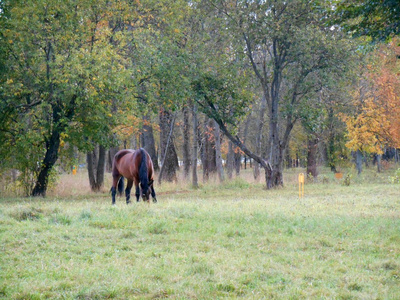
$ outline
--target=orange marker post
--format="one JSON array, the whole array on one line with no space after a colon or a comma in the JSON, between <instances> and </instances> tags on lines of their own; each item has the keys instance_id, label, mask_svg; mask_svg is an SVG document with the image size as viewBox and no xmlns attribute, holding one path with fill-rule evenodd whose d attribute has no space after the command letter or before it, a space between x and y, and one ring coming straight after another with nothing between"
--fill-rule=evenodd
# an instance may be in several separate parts
<instances>
[{"instance_id":1,"label":"orange marker post","mask_svg":"<svg viewBox=\"0 0 400 300\"><path fill-rule=\"evenodd\" d=\"M74 176L75 174L76 176L77 171L76 166L73 166L72 172Z\"/></svg>"},{"instance_id":2,"label":"orange marker post","mask_svg":"<svg viewBox=\"0 0 400 300\"><path fill-rule=\"evenodd\" d=\"M304 185L305 181L304 177L304 173L300 173L298 177L299 185L299 198L303 198L304 196Z\"/></svg>"}]
</instances>

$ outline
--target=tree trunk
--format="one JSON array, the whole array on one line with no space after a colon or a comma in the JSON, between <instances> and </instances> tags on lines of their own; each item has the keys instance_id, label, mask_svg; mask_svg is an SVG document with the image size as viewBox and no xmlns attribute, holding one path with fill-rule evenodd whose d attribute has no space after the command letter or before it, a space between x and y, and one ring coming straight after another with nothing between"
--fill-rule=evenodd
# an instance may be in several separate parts
<instances>
[{"instance_id":1,"label":"tree trunk","mask_svg":"<svg viewBox=\"0 0 400 300\"><path fill-rule=\"evenodd\" d=\"M273 144L270 156L271 160L270 160L272 167L272 171L266 178L266 180L267 188L271 188L284 185L283 184L283 155L284 150L280 145L278 142L277 144Z\"/></svg>"},{"instance_id":2,"label":"tree trunk","mask_svg":"<svg viewBox=\"0 0 400 300\"><path fill-rule=\"evenodd\" d=\"M92 151L87 153L87 165L90 187L93 192L99 192L104 184L104 180L106 149L101 145L95 147Z\"/></svg>"},{"instance_id":3,"label":"tree trunk","mask_svg":"<svg viewBox=\"0 0 400 300\"><path fill-rule=\"evenodd\" d=\"M173 135L173 131L175 119L168 111L162 110L159 115L160 121L160 147L162 158L162 164L159 176L159 180L160 184L162 179L170 182L177 180L176 171L179 165L177 156L174 144Z\"/></svg>"},{"instance_id":4,"label":"tree trunk","mask_svg":"<svg viewBox=\"0 0 400 300\"><path fill-rule=\"evenodd\" d=\"M377 168L377 172L380 173L382 172L382 156L381 154L377 154L376 156Z\"/></svg>"},{"instance_id":5,"label":"tree trunk","mask_svg":"<svg viewBox=\"0 0 400 300\"><path fill-rule=\"evenodd\" d=\"M358 174L359 176L362 172L362 161L363 157L362 156L362 152L359 150L358 149L355 153L355 162Z\"/></svg>"},{"instance_id":6,"label":"tree trunk","mask_svg":"<svg viewBox=\"0 0 400 300\"><path fill-rule=\"evenodd\" d=\"M198 147L198 127L197 108L195 104L194 104L192 108L193 131L193 143L192 164L192 184L194 188L198 188L198 177L197 173Z\"/></svg>"},{"instance_id":7,"label":"tree trunk","mask_svg":"<svg viewBox=\"0 0 400 300\"><path fill-rule=\"evenodd\" d=\"M286 168L288 169L292 168L292 159L291 159L289 151L286 151Z\"/></svg>"},{"instance_id":8,"label":"tree trunk","mask_svg":"<svg viewBox=\"0 0 400 300\"><path fill-rule=\"evenodd\" d=\"M234 152L233 145L232 141L229 141L229 145L227 159L226 167L227 171L228 178L231 179L233 178L234 159Z\"/></svg>"},{"instance_id":9,"label":"tree trunk","mask_svg":"<svg viewBox=\"0 0 400 300\"><path fill-rule=\"evenodd\" d=\"M271 188L277 186L283 186L283 152L284 150L280 143L278 123L278 117L277 104L276 107L274 105L271 112L270 123L270 136L269 141L270 147L269 160L272 166L272 171L266 179L267 188Z\"/></svg>"},{"instance_id":10,"label":"tree trunk","mask_svg":"<svg viewBox=\"0 0 400 300\"><path fill-rule=\"evenodd\" d=\"M328 139L326 149L328 166L330 167L331 171L335 173L337 172L336 168L335 157L335 147L336 149L335 142L335 134L334 117L334 113L333 108L329 108L328 111L328 125L329 123L328 130Z\"/></svg>"},{"instance_id":11,"label":"tree trunk","mask_svg":"<svg viewBox=\"0 0 400 300\"><path fill-rule=\"evenodd\" d=\"M234 150L234 162L235 172L236 176L239 176L240 174L241 165L241 161L242 155L240 150L237 146Z\"/></svg>"},{"instance_id":12,"label":"tree trunk","mask_svg":"<svg viewBox=\"0 0 400 300\"><path fill-rule=\"evenodd\" d=\"M206 182L208 181L211 174L216 173L217 169L216 164L215 139L214 134L214 124L212 120L208 118L208 120L205 124L204 133L205 137L204 138L204 149L203 172L203 181Z\"/></svg>"},{"instance_id":13,"label":"tree trunk","mask_svg":"<svg viewBox=\"0 0 400 300\"><path fill-rule=\"evenodd\" d=\"M41 196L45 197L46 195L48 184L49 175L51 170L55 164L58 158L58 154L60 143L60 133L55 125L49 140L46 143L46 151L37 180L33 189L31 193L32 196Z\"/></svg>"},{"instance_id":14,"label":"tree trunk","mask_svg":"<svg viewBox=\"0 0 400 300\"><path fill-rule=\"evenodd\" d=\"M65 130L66 124L60 120L71 120L74 115L75 111L75 102L78 97L74 94L68 104L67 109L63 114L63 109L59 101L54 101L52 108L52 118L53 122L52 124L53 128L50 137L46 142L46 151L37 180L33 189L31 193L32 196L45 196L47 191L49 175L58 158L58 153L60 145L60 141L61 133ZM52 88L49 89L52 91Z\"/></svg>"},{"instance_id":15,"label":"tree trunk","mask_svg":"<svg viewBox=\"0 0 400 300\"><path fill-rule=\"evenodd\" d=\"M183 119L184 123L183 124L183 143L182 152L183 156L184 174L184 178L188 178L189 177L190 169L190 131L189 110L189 106L185 106L183 110Z\"/></svg>"},{"instance_id":16,"label":"tree trunk","mask_svg":"<svg viewBox=\"0 0 400 300\"><path fill-rule=\"evenodd\" d=\"M317 170L317 154L318 138L309 137L308 141L307 158L307 168L306 172L309 179L316 179L318 175Z\"/></svg>"},{"instance_id":17,"label":"tree trunk","mask_svg":"<svg viewBox=\"0 0 400 300\"><path fill-rule=\"evenodd\" d=\"M260 175L260 165L258 163L254 163L253 175L255 180L258 180Z\"/></svg>"},{"instance_id":18,"label":"tree trunk","mask_svg":"<svg viewBox=\"0 0 400 300\"><path fill-rule=\"evenodd\" d=\"M243 143L246 144L246 140L247 140L249 126L253 116L249 115L246 120L245 125L243 137ZM244 164L244 168L246 171L247 167L247 156L245 155L243 155ZM241 159L240 157L240 161L239 168L240 166L241 168ZM239 173L240 171L240 167L239 169ZM238 173L237 175L239 175Z\"/></svg>"},{"instance_id":19,"label":"tree trunk","mask_svg":"<svg viewBox=\"0 0 400 300\"><path fill-rule=\"evenodd\" d=\"M270 114L269 129L269 143L270 147L269 160L272 166L272 171L267 179L267 188L271 188L277 186L283 186L283 156L284 148L280 141L279 132L279 106L280 94L279 96L281 80L279 66L275 65L273 80L271 84L271 102L269 114ZM273 47L276 47L275 43Z\"/></svg>"},{"instance_id":20,"label":"tree trunk","mask_svg":"<svg viewBox=\"0 0 400 300\"><path fill-rule=\"evenodd\" d=\"M201 167L205 166L204 165L205 159L205 134L202 133L202 128L204 128L204 124L201 122L205 122L205 120L202 121L200 118L200 121L197 117L198 122L197 125L197 132L198 149L200 157L201 163Z\"/></svg>"},{"instance_id":21,"label":"tree trunk","mask_svg":"<svg viewBox=\"0 0 400 300\"><path fill-rule=\"evenodd\" d=\"M142 139L142 146L149 154L152 160L154 169L155 171L159 171L160 168L158 162L158 157L156 152L153 128L151 125L151 120L148 114L145 114L143 117Z\"/></svg>"},{"instance_id":22,"label":"tree trunk","mask_svg":"<svg viewBox=\"0 0 400 300\"><path fill-rule=\"evenodd\" d=\"M216 166L218 175L220 182L223 182L225 179L223 167L221 151L221 136L219 127L218 123L214 121L214 130L215 142L216 162Z\"/></svg>"}]
</instances>

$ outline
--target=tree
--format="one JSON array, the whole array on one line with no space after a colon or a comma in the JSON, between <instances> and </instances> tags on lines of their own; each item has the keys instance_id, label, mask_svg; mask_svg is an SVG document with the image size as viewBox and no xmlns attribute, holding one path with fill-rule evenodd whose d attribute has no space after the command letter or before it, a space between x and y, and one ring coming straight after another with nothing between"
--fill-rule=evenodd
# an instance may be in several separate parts
<instances>
[{"instance_id":1,"label":"tree","mask_svg":"<svg viewBox=\"0 0 400 300\"><path fill-rule=\"evenodd\" d=\"M173 131L175 124L175 120L176 114L172 115L169 111L162 109L159 114L160 122L160 143L161 165L161 169L159 175L159 184L162 180L171 181L177 181L176 171L179 169L178 156L177 158L176 148L174 144L174 138Z\"/></svg>"},{"instance_id":2,"label":"tree","mask_svg":"<svg viewBox=\"0 0 400 300\"><path fill-rule=\"evenodd\" d=\"M141 84L146 87L146 105L148 110L158 113L160 122L160 156L162 165L160 172L159 179L170 181L177 180L176 171L179 167L177 153L177 149L174 137L175 119L177 112L181 110L190 99L187 92L189 86L186 78L189 71L186 52L187 52L185 33L186 19L191 16L188 3L185 1L176 1L172 3L168 1L161 1L155 5L154 10L157 17L157 21L150 35L144 37L147 49L144 49L144 56L148 59L142 60L144 69L141 73L143 77ZM189 166L187 159L185 164Z\"/></svg>"},{"instance_id":3,"label":"tree","mask_svg":"<svg viewBox=\"0 0 400 300\"><path fill-rule=\"evenodd\" d=\"M398 0L384 0L380 1L370 0L357 1L353 0L348 0L346 1L335 1L334 8L335 9L336 21L342 24L346 30L356 37L363 36L368 36L374 41L387 41L394 35L399 35L400 31L400 8Z\"/></svg>"},{"instance_id":4,"label":"tree","mask_svg":"<svg viewBox=\"0 0 400 300\"><path fill-rule=\"evenodd\" d=\"M1 104L2 118L0 126L2 137L6 142L1 145L2 151L8 149L8 154L4 156L5 160L18 162L14 166L24 172L27 171L34 182L29 193L34 196L45 196L50 175L57 160L60 144L65 141L83 148L90 147L91 140L100 141L104 144L108 140L111 127L114 122L114 116L110 112L110 94L122 104L129 86L124 80L130 78L123 65L124 60L115 50L114 45L118 44L118 37L114 36L115 44L108 43L115 33L109 30L106 10L108 6L104 0L94 5L88 2L83 2L78 5L73 1L38 1L34 2L10 1L2 1L8 15L1 15L2 31L2 45L6 44L8 72L2 74L1 82L2 90ZM28 160L15 159L17 153L24 153Z\"/></svg>"},{"instance_id":5,"label":"tree","mask_svg":"<svg viewBox=\"0 0 400 300\"><path fill-rule=\"evenodd\" d=\"M383 155L383 148L385 143L382 139L380 133L381 129L385 130L388 128L389 124L382 107L380 107L375 98L369 91L366 92L361 89L361 93L356 92L355 96L358 113L354 115L343 116L347 126L349 142L345 145L351 150L355 152L357 169L359 174L361 173L361 152L371 153L375 153L379 155Z\"/></svg>"},{"instance_id":6,"label":"tree","mask_svg":"<svg viewBox=\"0 0 400 300\"><path fill-rule=\"evenodd\" d=\"M193 83L192 88L195 94L195 100L204 113L215 121L223 132L235 146L240 148L245 154L252 158L266 170L266 173L271 171L271 167L269 163L249 150L236 133L237 127L237 120L247 114L250 98L246 91L239 88L243 85L234 85L232 80L208 73L200 75ZM233 156L228 158L233 165ZM237 83L242 77L235 77Z\"/></svg>"},{"instance_id":7,"label":"tree","mask_svg":"<svg viewBox=\"0 0 400 300\"><path fill-rule=\"evenodd\" d=\"M328 164L332 171L336 172L336 166L339 158L343 156L342 148L344 148L344 135L345 127L342 121L338 119L338 114L345 111L348 106L348 101L350 88L348 84L354 76L351 72L325 78L327 79L320 91L307 101L307 106L303 106L300 110L301 116L301 123L303 130L306 135L307 151L307 175L317 179L318 174L317 165L318 159L324 153L319 153L319 149L323 144L328 145L326 151L326 157ZM352 65L357 66L357 60L353 59Z\"/></svg>"},{"instance_id":8,"label":"tree","mask_svg":"<svg viewBox=\"0 0 400 300\"><path fill-rule=\"evenodd\" d=\"M378 70L374 71L373 69L369 72L375 88L375 95L378 99L378 103L384 110L385 115L389 123L388 128L384 129L384 124L381 124L382 128L381 133L382 138L386 141L388 147L400 148L400 121L399 117L400 113L400 77L399 79L400 63L399 59L400 51L399 39L395 38L388 46L382 46L378 52Z\"/></svg>"},{"instance_id":9,"label":"tree","mask_svg":"<svg viewBox=\"0 0 400 300\"><path fill-rule=\"evenodd\" d=\"M325 23L327 12L324 8L311 1L267 1L259 2L249 1L239 2L232 6L230 1L209 1L213 6L224 14L222 20L236 41L240 41L234 49L238 55L246 55L249 63L262 91L267 103L269 118L268 164L262 164L266 170L266 184L268 188L283 185L282 173L284 155L292 128L300 117L299 108L306 105L310 96L319 90L328 75L337 72L344 72L347 56L351 51L338 30L328 28ZM218 111L222 106L217 106L213 111ZM255 161L265 161L259 156ZM221 118L221 124L227 121ZM255 157L253 152L251 157Z\"/></svg>"},{"instance_id":10,"label":"tree","mask_svg":"<svg viewBox=\"0 0 400 300\"><path fill-rule=\"evenodd\" d=\"M373 58L365 72L365 79L360 80L358 88L353 93L353 99L354 113L342 116L347 125L348 135L348 143L345 145L351 150L356 152L359 158L361 152L378 154L378 171L380 171L379 160L386 147L400 147L400 123L398 117L400 113L400 81L397 74L400 66L397 57L400 47L396 45L396 41L394 41L387 46L383 46L373 54Z\"/></svg>"},{"instance_id":11,"label":"tree","mask_svg":"<svg viewBox=\"0 0 400 300\"><path fill-rule=\"evenodd\" d=\"M152 123L150 118L150 114L145 114L143 117L142 137L142 147L146 149L146 150L149 154L153 162L154 170L157 172L160 168L158 162L158 157L156 151L155 143L154 134Z\"/></svg>"},{"instance_id":12,"label":"tree","mask_svg":"<svg viewBox=\"0 0 400 300\"><path fill-rule=\"evenodd\" d=\"M317 167L318 145L323 132L324 114L322 106L322 101L316 101L316 103L312 103L307 109L307 113L303 115L302 121L302 125L307 136L307 160L306 173L308 178L316 179L318 175ZM317 97L317 99L322 100L322 97Z\"/></svg>"},{"instance_id":13,"label":"tree","mask_svg":"<svg viewBox=\"0 0 400 300\"><path fill-rule=\"evenodd\" d=\"M329 99L326 103L325 112L326 110L326 122L325 129L323 133L323 141L326 154L327 166L335 173L338 171L337 168L341 159L347 157L345 144L346 142L345 134L346 130L346 126L337 114L343 110L343 109L338 108L338 103L340 103L334 95L328 95ZM347 99L347 96L340 96L339 99Z\"/></svg>"}]
</instances>

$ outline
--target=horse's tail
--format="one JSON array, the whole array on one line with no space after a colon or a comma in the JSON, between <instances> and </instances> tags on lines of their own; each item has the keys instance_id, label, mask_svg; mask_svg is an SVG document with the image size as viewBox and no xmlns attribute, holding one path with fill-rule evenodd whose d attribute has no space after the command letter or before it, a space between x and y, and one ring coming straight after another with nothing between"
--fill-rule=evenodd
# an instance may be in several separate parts
<instances>
[{"instance_id":1,"label":"horse's tail","mask_svg":"<svg viewBox=\"0 0 400 300\"><path fill-rule=\"evenodd\" d=\"M147 192L149 186L148 175L147 159L147 155L146 151L142 148L140 148L141 154L141 162L139 170L139 178L142 185L142 189L144 193Z\"/></svg>"},{"instance_id":2,"label":"horse's tail","mask_svg":"<svg viewBox=\"0 0 400 300\"><path fill-rule=\"evenodd\" d=\"M118 191L119 195L123 195L122 194L124 190L124 178L125 177L121 176L118 183Z\"/></svg>"}]
</instances>

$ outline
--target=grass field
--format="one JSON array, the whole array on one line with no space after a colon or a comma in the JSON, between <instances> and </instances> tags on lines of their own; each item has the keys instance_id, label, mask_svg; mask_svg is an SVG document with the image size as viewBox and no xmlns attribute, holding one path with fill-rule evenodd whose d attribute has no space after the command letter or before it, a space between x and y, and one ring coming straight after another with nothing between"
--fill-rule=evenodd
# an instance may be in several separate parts
<instances>
[{"instance_id":1,"label":"grass field","mask_svg":"<svg viewBox=\"0 0 400 300\"><path fill-rule=\"evenodd\" d=\"M221 185L213 184L203 185L199 190L192 190L185 184L165 184L156 187L159 203L147 205L141 202L127 206L122 198L117 198L117 205L112 207L109 193L90 194L83 176L62 175L60 184L45 198L22 198L0 197L0 299L236 299L400 299L400 185L388 184L384 176L371 172L363 178L353 177L351 186L344 186L327 173L323 183L306 184L304 198L299 200L296 179L298 169L286 175L286 187L266 192L261 184L239 179Z\"/></svg>"}]
</instances>

